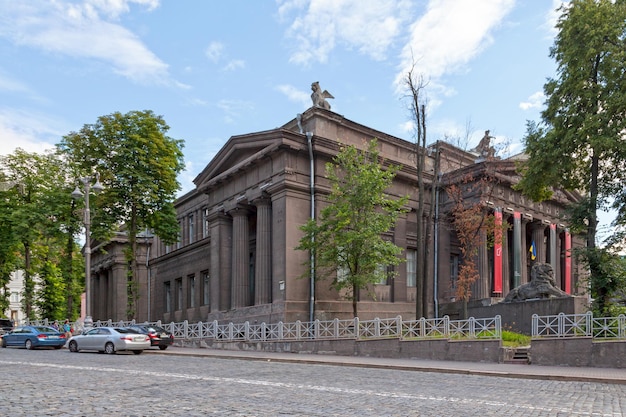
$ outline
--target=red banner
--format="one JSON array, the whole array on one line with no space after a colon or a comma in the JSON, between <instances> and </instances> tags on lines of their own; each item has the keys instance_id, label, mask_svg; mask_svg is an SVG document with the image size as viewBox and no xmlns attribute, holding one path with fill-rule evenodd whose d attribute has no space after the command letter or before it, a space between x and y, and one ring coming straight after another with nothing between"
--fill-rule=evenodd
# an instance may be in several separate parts
<instances>
[{"instance_id":1,"label":"red banner","mask_svg":"<svg viewBox=\"0 0 626 417\"><path fill-rule=\"evenodd\" d=\"M564 291L568 294L571 294L571 252L571 247L572 243L571 239L571 235L567 229L565 232L565 272L565 287Z\"/></svg>"},{"instance_id":2,"label":"red banner","mask_svg":"<svg viewBox=\"0 0 626 417\"><path fill-rule=\"evenodd\" d=\"M495 222L494 235L495 239L494 248L494 296L501 296L502 294L503 281L502 278L502 263L503 265L502 256L502 213L500 209L496 209L494 214L495 218Z\"/></svg>"}]
</instances>

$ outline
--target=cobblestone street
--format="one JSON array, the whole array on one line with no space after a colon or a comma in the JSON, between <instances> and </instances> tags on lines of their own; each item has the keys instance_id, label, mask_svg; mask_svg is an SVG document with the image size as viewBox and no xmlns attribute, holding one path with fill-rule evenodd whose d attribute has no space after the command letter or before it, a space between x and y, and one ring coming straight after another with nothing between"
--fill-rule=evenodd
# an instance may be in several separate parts
<instances>
[{"instance_id":1,"label":"cobblestone street","mask_svg":"<svg viewBox=\"0 0 626 417\"><path fill-rule=\"evenodd\" d=\"M486 376L306 364L183 356L146 352L142 355L124 354L110 355L49 350L30 351L10 348L0 350L0 363L4 383L1 388L0 415L11 416L284 416L577 416L619 417L626 408L626 385L529 379L517 379Z\"/></svg>"}]
</instances>

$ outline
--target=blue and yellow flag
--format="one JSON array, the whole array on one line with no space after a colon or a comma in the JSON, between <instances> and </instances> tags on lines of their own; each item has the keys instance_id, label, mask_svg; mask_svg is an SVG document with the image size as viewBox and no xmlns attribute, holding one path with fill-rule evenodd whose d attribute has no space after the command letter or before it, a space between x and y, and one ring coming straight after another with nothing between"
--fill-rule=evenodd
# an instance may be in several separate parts
<instances>
[{"instance_id":1,"label":"blue and yellow flag","mask_svg":"<svg viewBox=\"0 0 626 417\"><path fill-rule=\"evenodd\" d=\"M529 249L529 251L531 254L531 260L535 260L536 258L536 249L534 240L532 240L531 245Z\"/></svg>"}]
</instances>

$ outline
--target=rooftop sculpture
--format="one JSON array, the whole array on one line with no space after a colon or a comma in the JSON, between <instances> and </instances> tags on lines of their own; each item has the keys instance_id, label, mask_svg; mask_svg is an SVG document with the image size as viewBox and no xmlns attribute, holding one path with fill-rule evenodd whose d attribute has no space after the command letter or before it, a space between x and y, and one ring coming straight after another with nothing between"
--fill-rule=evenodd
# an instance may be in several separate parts
<instances>
[{"instance_id":1,"label":"rooftop sculpture","mask_svg":"<svg viewBox=\"0 0 626 417\"><path fill-rule=\"evenodd\" d=\"M318 81L312 83L311 88L313 92L311 95L314 107L320 107L325 109L330 110L331 108L330 104L328 103L326 99L329 98L331 99L334 98L327 90L322 90Z\"/></svg>"}]
</instances>

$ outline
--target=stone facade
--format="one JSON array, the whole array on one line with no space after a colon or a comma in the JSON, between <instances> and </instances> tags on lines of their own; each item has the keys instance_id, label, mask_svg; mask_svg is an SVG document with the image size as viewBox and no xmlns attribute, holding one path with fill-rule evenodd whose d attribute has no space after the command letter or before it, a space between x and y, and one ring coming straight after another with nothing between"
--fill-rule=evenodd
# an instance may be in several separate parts
<instances>
[{"instance_id":1,"label":"stone facade","mask_svg":"<svg viewBox=\"0 0 626 417\"><path fill-rule=\"evenodd\" d=\"M396 267L397 278L374 286L372 298L363 291L359 295L359 316L363 319L394 317L414 318L416 309L415 263L418 195L415 144L356 123L328 109L313 107L279 128L231 137L214 158L194 180L196 188L178 199L176 205L181 231L179 244L165 245L157 237L139 240L149 261L140 283L140 297L136 320L175 322L184 321L289 322L352 317L351 303L329 288L329 281L311 279L305 266L309 254L294 250L303 234L299 229L311 216L319 214L329 189L324 167L344 144L364 149L371 138L377 138L384 161L401 167L389 192L393 196L408 195L410 209L385 237L404 249L407 262ZM449 144L438 142L428 148L424 173L426 214L431 208L438 216L427 250L431 265L424 286L428 317L459 314L445 307L455 301L455 279L461 259L458 241L446 215L453 208L444 187L456 183L467 185L468 175L476 183L488 172L494 172L497 178L488 194L474 195L470 186L465 193L469 202L473 197L510 226L499 247L489 247L486 242L479 252L478 263L481 279L472 286L472 300L499 300L513 287L528 281L532 262L547 262L554 266L557 287L575 295L580 272L568 253L582 241L570 235L559 219L565 203L578 197L558 192L552 201L537 204L527 200L511 187L517 177L514 159L487 161L478 154L461 150ZM92 254L94 299L92 303L95 319L124 319L121 308L111 300L116 298L124 302L123 279L113 271L118 267L104 261L105 254ZM528 249L531 241L535 242L536 258L531 261ZM110 256L120 241L105 245ZM439 188L431 186L439 177ZM437 167L441 176L434 176Z\"/></svg>"}]
</instances>

